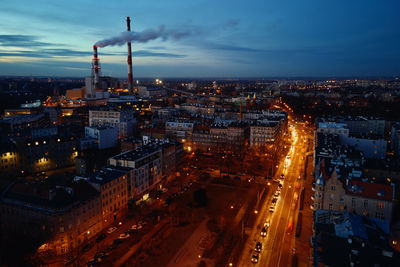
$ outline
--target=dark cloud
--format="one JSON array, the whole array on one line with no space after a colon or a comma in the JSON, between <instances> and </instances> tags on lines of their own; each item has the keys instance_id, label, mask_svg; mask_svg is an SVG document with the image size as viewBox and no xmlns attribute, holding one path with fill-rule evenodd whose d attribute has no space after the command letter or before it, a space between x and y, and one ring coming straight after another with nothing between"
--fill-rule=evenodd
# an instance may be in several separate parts
<instances>
[{"instance_id":1,"label":"dark cloud","mask_svg":"<svg viewBox=\"0 0 400 267\"><path fill-rule=\"evenodd\" d=\"M264 52L264 50L248 47L238 46L226 44L210 43L203 43L202 46L207 49L220 50L229 51L244 52L248 52L255 53Z\"/></svg>"},{"instance_id":2,"label":"dark cloud","mask_svg":"<svg viewBox=\"0 0 400 267\"><path fill-rule=\"evenodd\" d=\"M168 49L164 46L149 46L146 48L150 49L159 50L163 50Z\"/></svg>"},{"instance_id":3,"label":"dark cloud","mask_svg":"<svg viewBox=\"0 0 400 267\"><path fill-rule=\"evenodd\" d=\"M41 49L33 51L17 50L4 52L0 50L0 56L19 57L42 58L70 57L79 57L90 56L94 53L91 51L83 51L68 49L59 49L55 48L51 49L43 48L45 49ZM133 57L154 57L177 58L181 58L186 57L186 55L170 53L162 52L156 52L144 50L137 51L133 51ZM100 52L98 56L124 56L128 54L125 52L117 52L113 53L107 52L106 53Z\"/></svg>"},{"instance_id":4,"label":"dark cloud","mask_svg":"<svg viewBox=\"0 0 400 267\"><path fill-rule=\"evenodd\" d=\"M40 47L52 45L54 44L43 42L37 41L38 37L30 35L0 35L0 45L4 46L23 47Z\"/></svg>"},{"instance_id":5,"label":"dark cloud","mask_svg":"<svg viewBox=\"0 0 400 267\"><path fill-rule=\"evenodd\" d=\"M239 19L230 19L226 21L224 25L226 27L231 28L235 28L239 25L240 21Z\"/></svg>"},{"instance_id":6,"label":"dark cloud","mask_svg":"<svg viewBox=\"0 0 400 267\"><path fill-rule=\"evenodd\" d=\"M187 56L185 55L178 54L159 52L155 52L144 50L141 50L137 51L133 51L132 55L134 56L132 57L159 57L176 58L182 58Z\"/></svg>"},{"instance_id":7,"label":"dark cloud","mask_svg":"<svg viewBox=\"0 0 400 267\"><path fill-rule=\"evenodd\" d=\"M39 58L43 58L64 57L89 56L93 53L89 51L83 51L68 49L47 49L45 48L43 49L31 51L17 50L4 52L0 52L0 56L26 57Z\"/></svg>"}]
</instances>

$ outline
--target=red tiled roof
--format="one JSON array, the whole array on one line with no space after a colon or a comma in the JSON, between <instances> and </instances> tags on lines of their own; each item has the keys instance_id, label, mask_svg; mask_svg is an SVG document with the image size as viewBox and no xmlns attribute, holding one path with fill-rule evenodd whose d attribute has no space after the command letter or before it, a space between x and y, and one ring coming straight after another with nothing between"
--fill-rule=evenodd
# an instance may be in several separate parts
<instances>
[{"instance_id":1,"label":"red tiled roof","mask_svg":"<svg viewBox=\"0 0 400 267\"><path fill-rule=\"evenodd\" d=\"M210 130L210 126L206 125L195 125L194 128L194 130L204 130L202 131L207 130L205 131L209 130L208 131Z\"/></svg>"},{"instance_id":2,"label":"red tiled roof","mask_svg":"<svg viewBox=\"0 0 400 267\"><path fill-rule=\"evenodd\" d=\"M348 187L346 191L347 191L348 194L361 196L369 198L391 201L393 200L393 187L388 185L358 181L349 181ZM353 190L351 189L355 187L354 186L360 190Z\"/></svg>"},{"instance_id":3,"label":"red tiled roof","mask_svg":"<svg viewBox=\"0 0 400 267\"><path fill-rule=\"evenodd\" d=\"M143 132L146 133L154 133L165 134L165 129L155 128L147 128L143 129Z\"/></svg>"}]
</instances>

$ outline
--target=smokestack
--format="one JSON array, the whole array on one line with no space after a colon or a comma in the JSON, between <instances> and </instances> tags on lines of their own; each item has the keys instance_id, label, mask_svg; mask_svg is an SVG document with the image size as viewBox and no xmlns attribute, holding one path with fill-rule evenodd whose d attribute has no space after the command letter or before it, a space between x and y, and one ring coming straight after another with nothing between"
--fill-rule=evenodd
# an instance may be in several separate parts
<instances>
[{"instance_id":1,"label":"smokestack","mask_svg":"<svg viewBox=\"0 0 400 267\"><path fill-rule=\"evenodd\" d=\"M93 78L94 90L99 89L99 69L100 69L98 56L97 51L97 47L95 44L93 47L93 57L92 62Z\"/></svg>"},{"instance_id":2,"label":"smokestack","mask_svg":"<svg viewBox=\"0 0 400 267\"><path fill-rule=\"evenodd\" d=\"M127 42L128 52L127 62L128 64L128 91L132 93L133 91L133 83L132 66L132 61L131 46L131 42ZM130 32L130 17L128 16L126 20L127 22L127 31Z\"/></svg>"}]
</instances>

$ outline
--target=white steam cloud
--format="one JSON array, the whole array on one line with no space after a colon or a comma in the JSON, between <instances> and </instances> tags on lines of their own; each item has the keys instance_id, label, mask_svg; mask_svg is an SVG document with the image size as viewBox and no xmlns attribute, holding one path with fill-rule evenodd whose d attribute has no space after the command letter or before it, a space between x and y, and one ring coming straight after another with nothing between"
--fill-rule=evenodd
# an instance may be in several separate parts
<instances>
[{"instance_id":1,"label":"white steam cloud","mask_svg":"<svg viewBox=\"0 0 400 267\"><path fill-rule=\"evenodd\" d=\"M160 25L157 29L148 29L141 32L133 32L135 31L127 32L123 32L116 36L110 38L104 39L95 43L95 46L102 47L118 45L120 46L125 44L128 42L132 42L145 43L152 40L159 39L165 41L169 39L178 40L185 37L192 35L192 32L187 30L188 31L167 30L164 25Z\"/></svg>"}]
</instances>

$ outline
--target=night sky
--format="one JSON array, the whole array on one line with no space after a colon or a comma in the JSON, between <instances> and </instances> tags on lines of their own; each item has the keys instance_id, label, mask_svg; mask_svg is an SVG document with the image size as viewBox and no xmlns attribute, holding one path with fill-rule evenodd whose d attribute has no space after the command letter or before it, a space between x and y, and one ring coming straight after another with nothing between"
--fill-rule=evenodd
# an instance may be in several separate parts
<instances>
[{"instance_id":1,"label":"night sky","mask_svg":"<svg viewBox=\"0 0 400 267\"><path fill-rule=\"evenodd\" d=\"M126 30L126 15L132 18L132 30L140 32L149 29L157 30L162 24L170 33L184 33L178 38L160 38L143 43L133 43L133 77L282 77L305 76L309 77L388 76L400 75L400 0L269 0L260 1L190 0L155 0L116 1L102 0L93 1L75 0L63 1L23 0L9 1L1 0L0 5L0 75L67 76L83 77L90 74L92 45L98 41L115 36ZM124 78L127 72L126 61L126 45L99 48L99 56L103 74Z\"/></svg>"}]
</instances>

